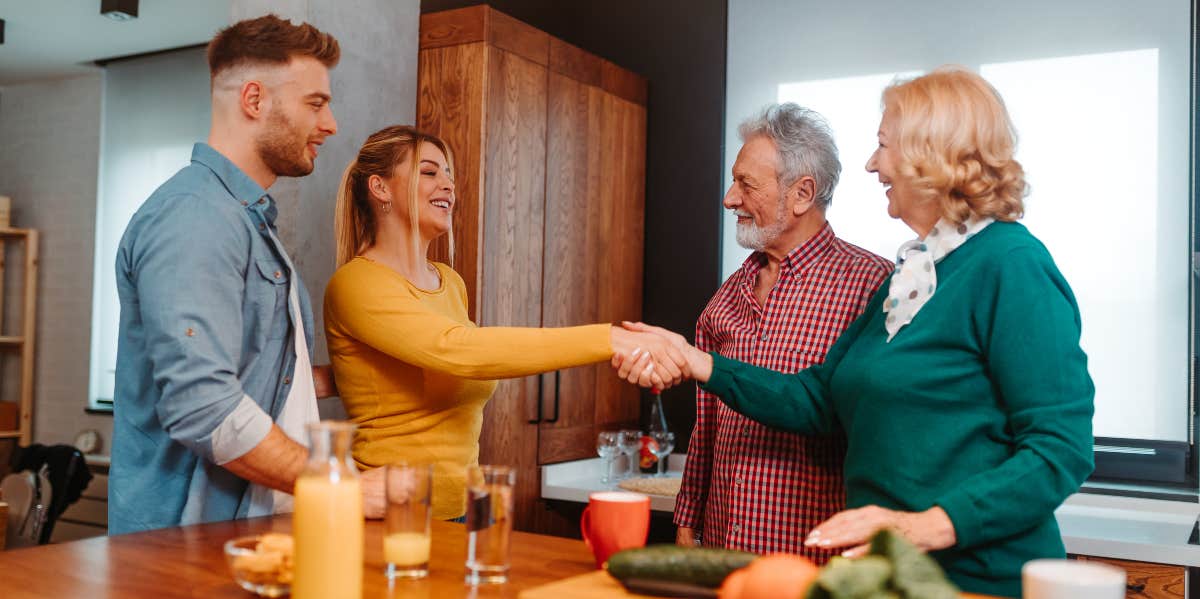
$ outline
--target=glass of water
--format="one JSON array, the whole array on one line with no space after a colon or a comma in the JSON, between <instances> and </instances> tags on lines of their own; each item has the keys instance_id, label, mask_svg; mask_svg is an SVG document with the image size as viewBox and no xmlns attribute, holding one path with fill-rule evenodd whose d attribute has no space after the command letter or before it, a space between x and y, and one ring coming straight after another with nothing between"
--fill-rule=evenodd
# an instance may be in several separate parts
<instances>
[{"instance_id":1,"label":"glass of water","mask_svg":"<svg viewBox=\"0 0 1200 599\"><path fill-rule=\"evenodd\" d=\"M597 446L597 452L602 460L602 468L601 483L607 486L611 481L611 475L613 459L620 450L619 439L619 434L616 432L607 431L598 433Z\"/></svg>"},{"instance_id":2,"label":"glass of water","mask_svg":"<svg viewBox=\"0 0 1200 599\"><path fill-rule=\"evenodd\" d=\"M665 431L652 431L650 437L653 442L650 447L657 459L657 477L665 477L665 470L666 458L670 455L675 446L675 436L673 432Z\"/></svg>"},{"instance_id":3,"label":"glass of water","mask_svg":"<svg viewBox=\"0 0 1200 599\"><path fill-rule=\"evenodd\" d=\"M626 429L619 432L619 448L627 457L627 472L620 478L630 478L636 476L638 469L638 462L637 457L641 444L642 431L633 429Z\"/></svg>"},{"instance_id":4,"label":"glass of water","mask_svg":"<svg viewBox=\"0 0 1200 599\"><path fill-rule=\"evenodd\" d=\"M467 471L467 502L466 525L468 537L466 582L472 585L502 583L507 582L507 575L510 565L510 549L513 513L513 493L515 482L515 470L509 467L481 465L469 467Z\"/></svg>"}]
</instances>

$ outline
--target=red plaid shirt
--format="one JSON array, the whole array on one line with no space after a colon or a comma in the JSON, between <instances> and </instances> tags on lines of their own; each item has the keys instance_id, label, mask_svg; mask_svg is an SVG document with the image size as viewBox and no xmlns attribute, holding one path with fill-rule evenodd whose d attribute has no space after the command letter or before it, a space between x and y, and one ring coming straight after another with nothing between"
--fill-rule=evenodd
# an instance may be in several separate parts
<instances>
[{"instance_id":1,"label":"red plaid shirt","mask_svg":"<svg viewBox=\"0 0 1200 599\"><path fill-rule=\"evenodd\" d=\"M713 395L698 390L696 423L690 441L681 491L677 497L674 520L677 525L697 529L704 545L763 553L784 552L802 554L822 564L836 552L802 547L804 538L811 528L845 508L842 467L846 448L844 435L809 437L770 429L730 410ZM826 352L845 328L862 313L874 292L893 269L892 262L836 238L829 225L788 254L782 262L780 276L761 307L752 292L764 256L755 252L721 287L703 312L697 324L696 348L790 374L824 361Z\"/></svg>"}]
</instances>

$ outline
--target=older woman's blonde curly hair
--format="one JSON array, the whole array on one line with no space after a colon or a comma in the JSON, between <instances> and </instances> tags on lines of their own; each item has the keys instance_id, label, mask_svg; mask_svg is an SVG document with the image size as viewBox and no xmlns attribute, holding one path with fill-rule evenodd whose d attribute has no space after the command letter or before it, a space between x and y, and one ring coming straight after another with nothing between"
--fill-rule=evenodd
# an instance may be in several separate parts
<instances>
[{"instance_id":1,"label":"older woman's blonde curly hair","mask_svg":"<svg viewBox=\"0 0 1200 599\"><path fill-rule=\"evenodd\" d=\"M1023 197L1028 193L1022 166L1014 159L1016 134L1002 99L996 90L980 76L962 67L944 66L918 78L894 83L883 91L882 102L885 111L892 111L897 123L898 146L904 162L898 169L925 198L939 202L942 216L954 222L965 222L972 214L980 218L992 217L1000 221L1015 221L1024 215Z\"/></svg>"}]
</instances>

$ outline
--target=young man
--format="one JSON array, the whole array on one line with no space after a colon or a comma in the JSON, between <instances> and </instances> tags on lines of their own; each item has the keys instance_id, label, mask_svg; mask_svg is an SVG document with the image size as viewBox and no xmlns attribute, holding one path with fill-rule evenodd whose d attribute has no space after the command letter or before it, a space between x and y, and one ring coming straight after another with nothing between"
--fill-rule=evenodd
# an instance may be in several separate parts
<instances>
[{"instance_id":1,"label":"young man","mask_svg":"<svg viewBox=\"0 0 1200 599\"><path fill-rule=\"evenodd\" d=\"M738 127L743 144L733 167L733 182L722 203L737 216L737 242L754 252L718 290L697 323L696 347L774 370L792 373L824 361L825 353L843 331L863 310L879 285L893 269L889 261L836 238L824 216L841 172L835 144L821 115L792 104L774 105ZM784 552L801 554L823 562L832 552L802 545L810 529L844 509L843 467L845 438L813 438L770 429L730 410L714 396L698 390L696 424L690 440L685 473L674 516L679 544L696 544L765 553Z\"/></svg>"},{"instance_id":2,"label":"young man","mask_svg":"<svg viewBox=\"0 0 1200 599\"><path fill-rule=\"evenodd\" d=\"M310 358L313 325L309 296L276 233L277 205L266 190L281 176L298 177L311 173L322 142L338 130L330 105L329 71L340 58L337 40L307 24L297 25L270 15L234 24L218 33L208 46L212 96L212 126L207 143L196 143L190 164L157 189L131 219L117 252L116 271L121 306L109 512L110 534L268 514L287 507L279 503L290 491L306 460L302 424L316 420L316 389ZM363 473L368 515L382 513L380 472Z\"/></svg>"}]
</instances>

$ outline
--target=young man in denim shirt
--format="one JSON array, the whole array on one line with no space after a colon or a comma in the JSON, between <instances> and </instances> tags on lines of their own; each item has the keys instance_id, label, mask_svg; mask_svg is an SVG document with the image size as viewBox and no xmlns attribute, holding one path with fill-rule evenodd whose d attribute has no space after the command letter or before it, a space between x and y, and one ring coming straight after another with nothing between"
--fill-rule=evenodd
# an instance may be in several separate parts
<instances>
[{"instance_id":1,"label":"young man in denim shirt","mask_svg":"<svg viewBox=\"0 0 1200 599\"><path fill-rule=\"evenodd\" d=\"M279 176L300 177L312 172L320 144L338 129L330 107L329 69L339 61L338 41L306 23L297 26L271 15L234 24L217 34L207 48L212 87L212 127L207 143L196 143L190 164L157 189L131 219L118 249L116 271L121 308L109 512L110 534L260 515L287 508L272 501L272 490L289 493L306 460L306 448L276 424L284 410L303 410L305 420L315 418L315 397L331 384L314 378L310 358L313 323L309 296L276 233L277 203L266 191ZM379 471L363 473L367 514L377 517L382 513L382 483Z\"/></svg>"}]
</instances>

